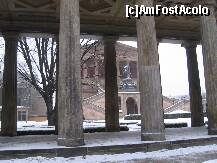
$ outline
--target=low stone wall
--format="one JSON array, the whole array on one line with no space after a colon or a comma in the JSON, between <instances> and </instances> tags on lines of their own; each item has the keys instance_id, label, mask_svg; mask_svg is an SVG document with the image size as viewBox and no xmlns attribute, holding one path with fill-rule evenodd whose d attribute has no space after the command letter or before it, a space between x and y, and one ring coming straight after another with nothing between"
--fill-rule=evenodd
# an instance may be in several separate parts
<instances>
[{"instance_id":1,"label":"low stone wall","mask_svg":"<svg viewBox=\"0 0 217 163\"><path fill-rule=\"evenodd\" d=\"M191 118L191 113L179 113L177 114L164 114L164 119L171 119L184 118ZM204 117L208 116L206 115L208 114L204 113Z\"/></svg>"},{"instance_id":2,"label":"low stone wall","mask_svg":"<svg viewBox=\"0 0 217 163\"><path fill-rule=\"evenodd\" d=\"M164 119L171 119L186 118L191 118L191 113L178 113L176 114L164 114ZM124 120L141 120L141 115L139 114L133 114L131 115L126 115L124 118ZM205 112L204 115L205 118L207 116Z\"/></svg>"}]
</instances>

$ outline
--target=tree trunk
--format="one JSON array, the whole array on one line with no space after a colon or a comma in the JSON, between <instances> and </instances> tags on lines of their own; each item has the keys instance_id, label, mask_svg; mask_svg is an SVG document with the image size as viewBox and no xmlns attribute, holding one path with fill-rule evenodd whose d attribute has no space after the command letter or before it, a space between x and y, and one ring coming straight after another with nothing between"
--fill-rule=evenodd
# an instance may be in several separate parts
<instances>
[{"instance_id":1,"label":"tree trunk","mask_svg":"<svg viewBox=\"0 0 217 163\"><path fill-rule=\"evenodd\" d=\"M57 104L56 102L53 112L53 116L55 117L53 117L55 128L55 134L58 135L58 109Z\"/></svg>"},{"instance_id":2,"label":"tree trunk","mask_svg":"<svg viewBox=\"0 0 217 163\"><path fill-rule=\"evenodd\" d=\"M55 113L55 109L54 111L53 106L52 99L53 101L52 97L47 97L45 98L44 98L47 109L47 116L48 122L48 126L54 126L55 124L55 118L56 120Z\"/></svg>"},{"instance_id":3,"label":"tree trunk","mask_svg":"<svg viewBox=\"0 0 217 163\"><path fill-rule=\"evenodd\" d=\"M47 116L48 122L48 126L55 126L56 128L56 124L57 118L56 109L52 109L54 110L48 112Z\"/></svg>"}]
</instances>

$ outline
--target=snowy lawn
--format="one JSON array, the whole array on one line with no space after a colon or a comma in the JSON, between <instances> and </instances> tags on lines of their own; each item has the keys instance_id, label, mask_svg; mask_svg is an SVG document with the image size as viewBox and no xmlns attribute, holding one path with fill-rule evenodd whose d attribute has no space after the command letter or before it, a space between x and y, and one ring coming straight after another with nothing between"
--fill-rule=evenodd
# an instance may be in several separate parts
<instances>
[{"instance_id":1,"label":"snowy lawn","mask_svg":"<svg viewBox=\"0 0 217 163\"><path fill-rule=\"evenodd\" d=\"M18 121L17 124L17 130L20 131L28 131L45 130L55 130L55 127L53 126L48 126L48 122L46 121L42 122L28 121ZM121 125L127 125L129 129L129 131L137 131L141 129L141 127L137 125L141 124L141 120L127 120L121 119L119 120ZM98 127L104 127L105 125L105 121L103 120L85 120L83 123L83 125L84 129ZM187 123L189 128L190 126L191 128L191 119L189 118L179 118L177 119L164 119L164 123L168 124L177 123ZM206 116L204 119L204 122L208 121L207 120ZM0 126L1 128L1 124Z\"/></svg>"},{"instance_id":2,"label":"snowy lawn","mask_svg":"<svg viewBox=\"0 0 217 163\"><path fill-rule=\"evenodd\" d=\"M48 121L39 122L31 121L26 121L28 122L24 121L18 121L17 124L17 130L20 131L27 131L32 130L30 131L39 130L55 130L55 127L53 126L48 126Z\"/></svg>"},{"instance_id":3,"label":"snowy lawn","mask_svg":"<svg viewBox=\"0 0 217 163\"><path fill-rule=\"evenodd\" d=\"M29 121L18 121L17 123L17 127L18 131L25 131L32 130L30 131L39 130L55 130L55 127L53 126L48 126L48 121L41 122ZM141 129L141 127L136 124L141 124L141 120L124 120L123 118L119 120L121 125L127 125L129 129L129 131L136 131ZM100 127L104 127L105 125L105 120L84 120L83 125L84 129L89 128ZM189 128L190 126L191 128L191 119L189 118L179 118L177 119L164 119L164 123L170 124L175 123L187 123ZM190 113L182 110L181 110L177 110L170 113L168 114ZM206 117L204 118L204 122L208 121ZM0 129L1 127L1 122L0 124Z\"/></svg>"},{"instance_id":4,"label":"snowy lawn","mask_svg":"<svg viewBox=\"0 0 217 163\"><path fill-rule=\"evenodd\" d=\"M190 112L182 110L176 110L169 113L165 113L168 114L177 114L190 113Z\"/></svg>"}]
</instances>

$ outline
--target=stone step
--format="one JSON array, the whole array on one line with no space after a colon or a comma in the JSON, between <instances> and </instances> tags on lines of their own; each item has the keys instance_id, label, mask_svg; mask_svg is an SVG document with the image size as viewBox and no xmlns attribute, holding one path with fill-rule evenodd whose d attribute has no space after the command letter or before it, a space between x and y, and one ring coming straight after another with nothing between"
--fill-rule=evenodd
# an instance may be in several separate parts
<instances>
[{"instance_id":1,"label":"stone step","mask_svg":"<svg viewBox=\"0 0 217 163\"><path fill-rule=\"evenodd\" d=\"M150 152L165 149L171 150L181 148L185 148L193 146L199 146L206 145L217 144L217 137L212 137L208 138L200 138L196 139L178 140L164 141L152 142L144 142L140 144L132 144L118 145L96 146L86 146L74 147L68 148L70 147L65 147L46 149L35 149L21 150L23 149L17 150L4 150L0 151L0 156L1 160L4 159L23 158L41 156L50 158L51 157L66 157L64 158L71 157L79 156L92 155L117 154L127 153L144 152Z\"/></svg>"}]
</instances>

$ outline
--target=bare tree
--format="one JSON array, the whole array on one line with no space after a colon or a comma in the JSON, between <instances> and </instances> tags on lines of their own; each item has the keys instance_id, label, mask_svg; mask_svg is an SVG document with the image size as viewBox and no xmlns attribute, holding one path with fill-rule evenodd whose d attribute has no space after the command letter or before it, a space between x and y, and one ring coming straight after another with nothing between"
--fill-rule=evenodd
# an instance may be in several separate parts
<instances>
[{"instance_id":1,"label":"bare tree","mask_svg":"<svg viewBox=\"0 0 217 163\"><path fill-rule=\"evenodd\" d=\"M88 39L82 39L81 42L81 66L83 66L87 61L91 59L94 59L99 56L97 54L97 49L100 44L100 41Z\"/></svg>"},{"instance_id":2,"label":"bare tree","mask_svg":"<svg viewBox=\"0 0 217 163\"><path fill-rule=\"evenodd\" d=\"M57 106L54 106L57 102L54 103L53 97L57 87L56 83L56 76L58 72L56 70L56 66L58 59L58 48L56 40L52 38L22 38L19 42L18 51L23 57L23 61L21 60L18 65L18 72L22 77L26 81L30 83L42 96L45 102L47 109L48 125L56 125L57 117ZM100 43L99 41L96 41L84 39L81 42L81 66L89 60L96 58L97 54L96 52L97 48Z\"/></svg>"},{"instance_id":3,"label":"bare tree","mask_svg":"<svg viewBox=\"0 0 217 163\"><path fill-rule=\"evenodd\" d=\"M48 124L50 125L54 125L55 124L54 107L53 101L54 93L56 90L56 58L57 52L56 43L55 39L51 38L52 39L46 38L22 38L19 42L18 51L22 54L24 61L18 64L18 72L22 77L25 81L29 82L40 94L43 98L45 102L47 109Z\"/></svg>"},{"instance_id":4,"label":"bare tree","mask_svg":"<svg viewBox=\"0 0 217 163\"><path fill-rule=\"evenodd\" d=\"M5 52L3 52L5 48L5 46L4 39L2 38L0 38L0 52L1 50L0 57L0 86L2 89L3 83L3 73L4 59L4 54L3 53Z\"/></svg>"},{"instance_id":5,"label":"bare tree","mask_svg":"<svg viewBox=\"0 0 217 163\"><path fill-rule=\"evenodd\" d=\"M99 48L102 43L100 41L96 40L86 39L82 39L81 42L81 69L83 72L85 68L88 69L91 67L86 67L83 65L93 62L91 61L95 62L99 62L102 58L101 54L99 54L100 48ZM98 89L98 86L99 82L96 77L97 77L98 74L94 74L94 77L84 77L86 78L82 80L82 85L87 85L92 87ZM98 64L100 68L100 64L98 63ZM95 65L94 68L97 68ZM94 66L90 66L92 67ZM88 80L85 80L86 79Z\"/></svg>"}]
</instances>

